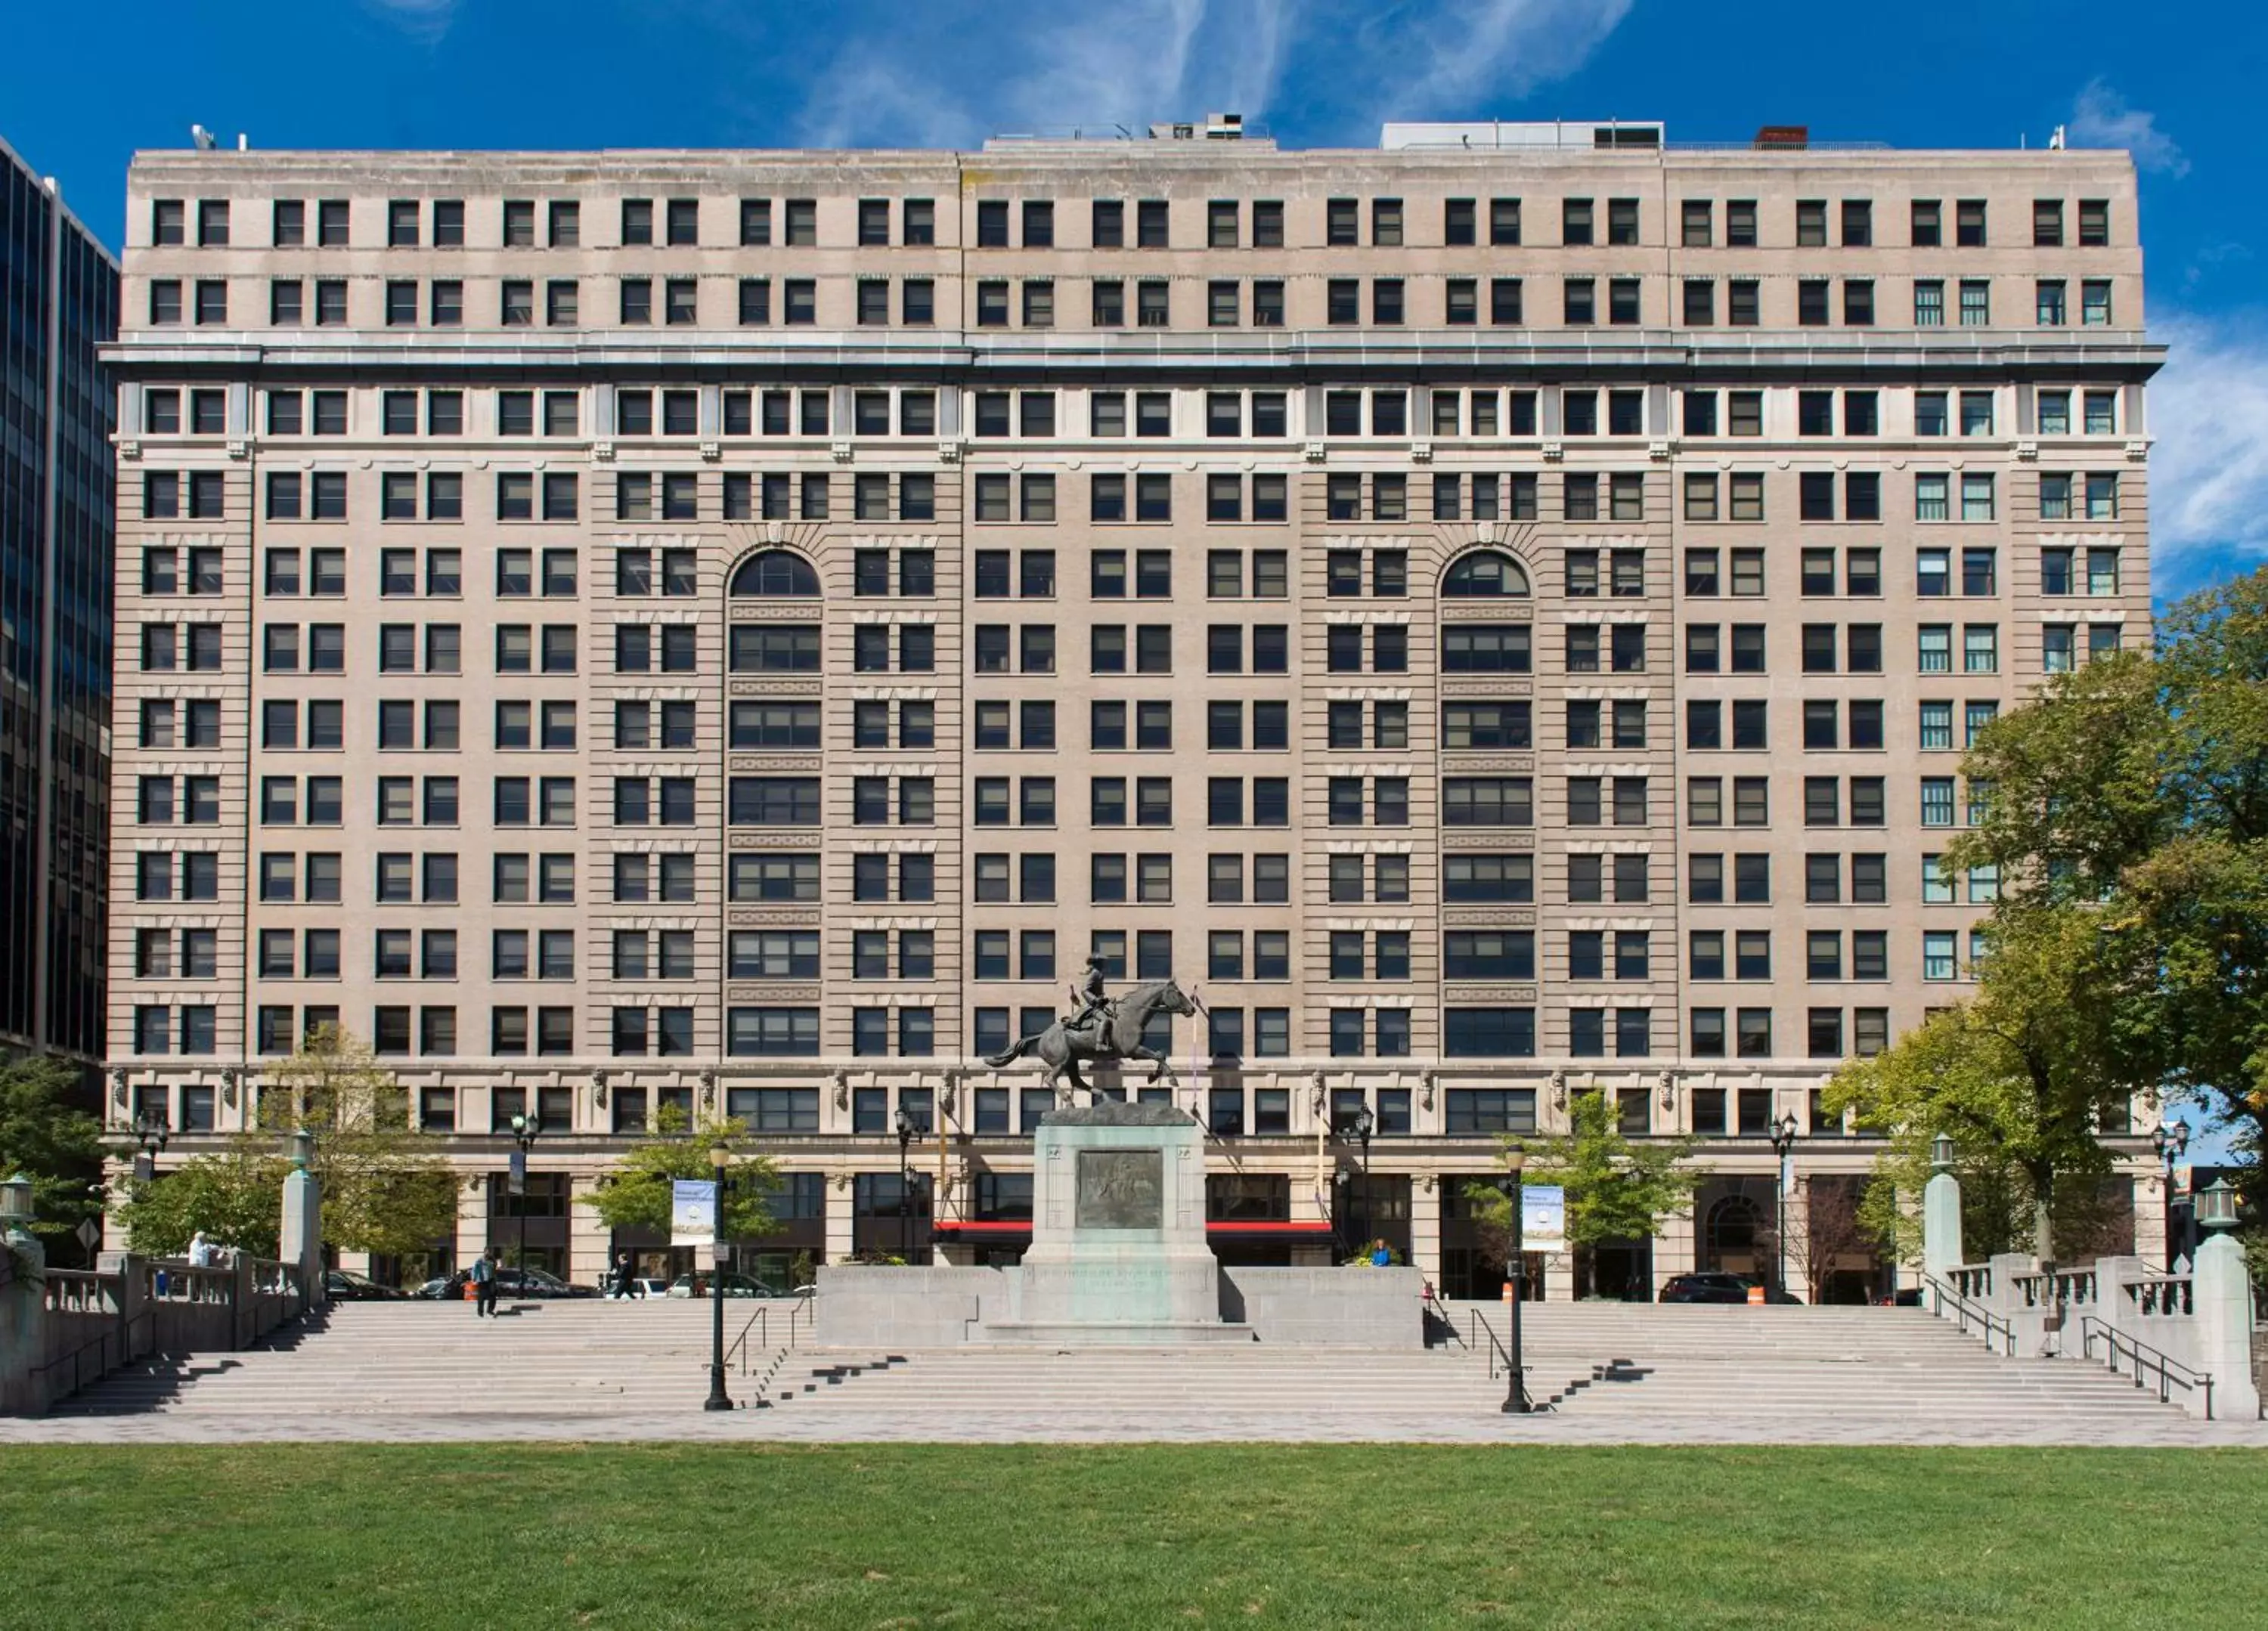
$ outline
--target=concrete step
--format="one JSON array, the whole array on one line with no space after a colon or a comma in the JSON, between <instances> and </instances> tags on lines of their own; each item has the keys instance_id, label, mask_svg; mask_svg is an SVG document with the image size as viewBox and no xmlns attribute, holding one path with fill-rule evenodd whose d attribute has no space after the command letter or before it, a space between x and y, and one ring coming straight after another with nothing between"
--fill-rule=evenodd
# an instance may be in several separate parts
<instances>
[{"instance_id":1,"label":"concrete step","mask_svg":"<svg viewBox=\"0 0 2268 1631\"><path fill-rule=\"evenodd\" d=\"M2125 1380L2079 1363L2000 1358L1919 1311L1540 1304L1523 1311L1523 1350L1530 1392L1568 1414L1723 1436L1741 1422L1940 1423L1991 1433L2063 1432L2090 1422L2178 1422L2178 1413ZM690 1410L706 1391L715 1306L690 1301L614 1304L587 1300L522 1304L493 1321L452 1304L349 1304L247 1352L167 1356L136 1366L59 1407L57 1414L266 1416L591 1417ZM967 1348L900 1355L783 1345L809 1338L807 1305L725 1303L726 1341L743 1344L726 1385L745 1403L758 1392L796 1414L877 1414L942 1427L950 1418L1074 1418L1101 1410L1189 1425L1223 1415L1472 1416L1495 1410L1506 1384L1491 1374L1485 1335L1476 1346L1382 1353L1235 1343L1192 1348ZM1501 1309L1482 1309L1501 1338Z\"/></svg>"}]
</instances>

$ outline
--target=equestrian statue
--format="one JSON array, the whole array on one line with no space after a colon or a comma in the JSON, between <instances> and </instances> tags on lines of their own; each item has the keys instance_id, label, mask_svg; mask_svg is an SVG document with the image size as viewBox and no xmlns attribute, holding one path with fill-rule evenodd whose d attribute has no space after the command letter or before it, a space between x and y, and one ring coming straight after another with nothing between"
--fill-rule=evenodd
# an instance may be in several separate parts
<instances>
[{"instance_id":1,"label":"equestrian statue","mask_svg":"<svg viewBox=\"0 0 2268 1631\"><path fill-rule=\"evenodd\" d=\"M1116 1000L1105 995L1101 960L1090 957L1075 993L1079 1009L1069 1020L1057 1019L1041 1032L1022 1038L1004 1052L986 1058L987 1066L998 1069L1026 1055L1035 1055L1046 1066L1047 1084L1058 1090L1066 1074L1074 1088L1088 1091L1092 1103L1104 1100L1103 1091L1088 1084L1079 1069L1080 1061L1108 1065L1136 1059L1152 1063L1151 1081L1157 1081L1169 1067L1165 1054L1143 1045L1145 1026L1154 1013L1191 1017L1199 1011L1198 1005L1169 978L1138 985Z\"/></svg>"}]
</instances>

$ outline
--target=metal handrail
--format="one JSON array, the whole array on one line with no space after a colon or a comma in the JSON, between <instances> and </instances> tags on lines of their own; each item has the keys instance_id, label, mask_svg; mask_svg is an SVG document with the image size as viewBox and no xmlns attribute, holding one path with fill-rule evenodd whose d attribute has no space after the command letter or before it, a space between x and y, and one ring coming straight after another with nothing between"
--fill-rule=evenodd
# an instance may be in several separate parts
<instances>
[{"instance_id":1,"label":"metal handrail","mask_svg":"<svg viewBox=\"0 0 2268 1631\"><path fill-rule=\"evenodd\" d=\"M759 1334L758 1341L760 1345L769 1345L767 1308L760 1305L753 1312L733 1343L726 1348L724 1359L726 1366L730 1367L737 1355L740 1362L740 1375L747 1375L747 1352L749 1332L761 1326L764 1327L763 1333Z\"/></svg>"},{"instance_id":2,"label":"metal handrail","mask_svg":"<svg viewBox=\"0 0 2268 1631\"><path fill-rule=\"evenodd\" d=\"M1479 1309L1469 1309L1469 1331L1486 1333L1488 1344L1486 1354L1489 1378L1491 1381L1501 1376L1509 1376L1513 1368L1512 1356ZM1478 1346L1477 1340L1469 1341L1469 1346Z\"/></svg>"},{"instance_id":3,"label":"metal handrail","mask_svg":"<svg viewBox=\"0 0 2268 1631\"><path fill-rule=\"evenodd\" d=\"M2117 1374L2131 1358L2134 1385L2138 1390L2145 1386L2145 1372L2155 1372L2160 1403L2170 1403L2170 1390L2174 1385L2202 1393L2206 1421L2213 1420L2211 1374L2198 1370L2091 1314L2081 1317L2082 1351L2084 1357L2094 1358L2094 1343L2098 1333L2106 1340L2106 1368Z\"/></svg>"},{"instance_id":4,"label":"metal handrail","mask_svg":"<svg viewBox=\"0 0 2268 1631\"><path fill-rule=\"evenodd\" d=\"M770 1347L768 1316L770 1303L763 1303L754 1311L737 1338L727 1348L724 1361L729 1368L738 1355L741 1376L748 1375L749 1332L757 1330L756 1347ZM805 1319L814 1299L807 1297L791 1298L784 1341L789 1348L794 1346L798 1325Z\"/></svg>"},{"instance_id":5,"label":"metal handrail","mask_svg":"<svg viewBox=\"0 0 2268 1631\"><path fill-rule=\"evenodd\" d=\"M1935 1277L1926 1275L1922 1277L1926 1287L1935 1294L1939 1303L1933 1311L1936 1317L1943 1319L1946 1303L1953 1304L1959 1330L1966 1333L1970 1319L1977 1320L1989 1353L1996 1333L2002 1338L2007 1356L2015 1357L2015 1333L2011 1323L1951 1289Z\"/></svg>"}]
</instances>

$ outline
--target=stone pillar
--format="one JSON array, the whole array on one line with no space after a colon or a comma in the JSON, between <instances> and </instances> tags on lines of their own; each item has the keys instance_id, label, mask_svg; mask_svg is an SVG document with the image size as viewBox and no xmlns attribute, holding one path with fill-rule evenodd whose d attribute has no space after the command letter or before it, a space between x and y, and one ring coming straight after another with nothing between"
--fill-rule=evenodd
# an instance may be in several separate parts
<instances>
[{"instance_id":1,"label":"stone pillar","mask_svg":"<svg viewBox=\"0 0 2268 1631\"><path fill-rule=\"evenodd\" d=\"M2169 1189L2162 1166L2151 1174L2137 1173L2132 1179L2132 1201L2135 1229L2134 1254L2145 1262L2173 1269L2176 1244L2167 1238Z\"/></svg>"},{"instance_id":2,"label":"stone pillar","mask_svg":"<svg viewBox=\"0 0 2268 1631\"><path fill-rule=\"evenodd\" d=\"M33 1376L34 1369L45 1362L45 1251L33 1236L18 1226L7 1231L4 1245L14 1258L12 1275L0 1289L0 1413L30 1414L45 1411L47 1378Z\"/></svg>"},{"instance_id":3,"label":"stone pillar","mask_svg":"<svg viewBox=\"0 0 2268 1631\"><path fill-rule=\"evenodd\" d=\"M1410 1198L1411 1264L1419 1270L1427 1282L1440 1288L1441 1268L1440 1234L1442 1207L1441 1185L1456 1180L1445 1174L1432 1179L1412 1178Z\"/></svg>"},{"instance_id":4,"label":"stone pillar","mask_svg":"<svg viewBox=\"0 0 2268 1631\"><path fill-rule=\"evenodd\" d=\"M571 1282L588 1282L604 1287L613 1269L610 1231L595 1207L585 1204L585 1198L597 1194L600 1174L591 1171L571 1175L568 1252L565 1277Z\"/></svg>"},{"instance_id":5,"label":"stone pillar","mask_svg":"<svg viewBox=\"0 0 2268 1631\"><path fill-rule=\"evenodd\" d=\"M1949 1284L1949 1270L1962 1262L1962 1195L1959 1183L1948 1164L1937 1165L1925 1187L1923 1204L1924 1245L1924 1273Z\"/></svg>"},{"instance_id":6,"label":"stone pillar","mask_svg":"<svg viewBox=\"0 0 2268 1631\"><path fill-rule=\"evenodd\" d=\"M320 1306L324 1301L320 1207L320 1185L306 1164L308 1154L306 1135L295 1135L291 1169L284 1183L279 1250L279 1260L298 1268L307 1307Z\"/></svg>"},{"instance_id":7,"label":"stone pillar","mask_svg":"<svg viewBox=\"0 0 2268 1631\"><path fill-rule=\"evenodd\" d=\"M2193 1363L2213 1378L2213 1410L2217 1420L2250 1423L2260 1417L2260 1398L2252 1371L2251 1337L2253 1320L2250 1283L2243 1252L2231 1234L2219 1230L2199 1246L2193 1272L2192 1292L2197 1347ZM2183 1400L2194 1414L2203 1414L2202 1399Z\"/></svg>"},{"instance_id":8,"label":"stone pillar","mask_svg":"<svg viewBox=\"0 0 2268 1631\"><path fill-rule=\"evenodd\" d=\"M460 1170L456 1175L460 1182L456 1269L465 1269L489 1247L493 1220L490 1217L491 1171L484 1166L469 1173Z\"/></svg>"},{"instance_id":9,"label":"stone pillar","mask_svg":"<svg viewBox=\"0 0 2268 1631\"><path fill-rule=\"evenodd\" d=\"M1661 1288L1672 1276L1694 1271L1697 1260L1696 1221L1690 1211L1676 1216L1660 1219L1653 1245L1651 1297L1658 1297Z\"/></svg>"},{"instance_id":10,"label":"stone pillar","mask_svg":"<svg viewBox=\"0 0 2268 1631\"><path fill-rule=\"evenodd\" d=\"M821 1260L823 1264L841 1263L849 1258L854 1248L854 1228L853 1209L855 1202L850 1174L828 1174L825 1190L825 1245Z\"/></svg>"}]
</instances>

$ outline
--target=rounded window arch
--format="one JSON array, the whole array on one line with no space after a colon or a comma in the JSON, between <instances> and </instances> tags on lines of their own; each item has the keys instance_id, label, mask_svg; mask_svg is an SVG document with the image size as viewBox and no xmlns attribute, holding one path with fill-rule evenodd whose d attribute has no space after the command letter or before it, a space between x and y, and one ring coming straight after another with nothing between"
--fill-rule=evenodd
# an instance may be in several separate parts
<instances>
[{"instance_id":1,"label":"rounded window arch","mask_svg":"<svg viewBox=\"0 0 2268 1631\"><path fill-rule=\"evenodd\" d=\"M1723 1196L1711 1206L1705 1224L1705 1241L1713 1261L1720 1262L1727 1255L1740 1256L1755 1253L1764 1227L1761 1208L1752 1200L1742 1194Z\"/></svg>"},{"instance_id":2,"label":"rounded window arch","mask_svg":"<svg viewBox=\"0 0 2268 1631\"><path fill-rule=\"evenodd\" d=\"M818 598L821 592L818 575L808 560L788 550L772 549L748 557L734 572L727 592L733 597L795 598Z\"/></svg>"},{"instance_id":3,"label":"rounded window arch","mask_svg":"<svg viewBox=\"0 0 2268 1631\"><path fill-rule=\"evenodd\" d=\"M1443 580L1442 593L1445 598L1492 598L1527 597L1530 592L1528 577L1520 563L1509 555L1490 549L1464 555L1451 564Z\"/></svg>"}]
</instances>

